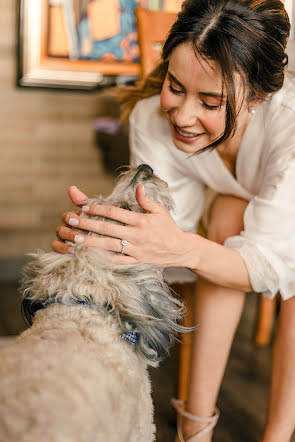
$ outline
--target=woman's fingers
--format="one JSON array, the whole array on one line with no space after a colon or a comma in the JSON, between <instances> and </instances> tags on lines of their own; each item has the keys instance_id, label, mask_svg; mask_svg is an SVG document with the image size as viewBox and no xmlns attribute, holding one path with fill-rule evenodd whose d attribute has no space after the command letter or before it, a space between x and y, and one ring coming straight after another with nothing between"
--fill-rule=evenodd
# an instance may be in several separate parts
<instances>
[{"instance_id":1,"label":"woman's fingers","mask_svg":"<svg viewBox=\"0 0 295 442\"><path fill-rule=\"evenodd\" d=\"M122 240L117 238L109 237L99 237L87 235L63 225L62 225L57 228L56 233L59 239L63 241L69 241L75 245L82 244L92 247L100 248L105 250L112 251L117 253L121 253L122 249ZM132 243L128 241L128 254L132 254L133 247ZM66 248L62 248L59 244L54 246L64 250Z\"/></svg>"},{"instance_id":2,"label":"woman's fingers","mask_svg":"<svg viewBox=\"0 0 295 442\"><path fill-rule=\"evenodd\" d=\"M74 251L74 246L57 239L52 242L51 246L53 250L54 251L60 253L73 253Z\"/></svg>"},{"instance_id":3,"label":"woman's fingers","mask_svg":"<svg viewBox=\"0 0 295 442\"><path fill-rule=\"evenodd\" d=\"M131 240L133 236L131 228L127 226L115 224L107 221L94 220L90 218L86 218L75 216L72 214L68 214L65 218L65 222L70 226L84 230L102 235L120 239L125 238Z\"/></svg>"},{"instance_id":4,"label":"woman's fingers","mask_svg":"<svg viewBox=\"0 0 295 442\"><path fill-rule=\"evenodd\" d=\"M62 219L63 224L68 224L67 220L71 218L75 218L79 217L79 216L81 212L80 209L79 211L75 211L67 212L63 213L61 217Z\"/></svg>"},{"instance_id":5,"label":"woman's fingers","mask_svg":"<svg viewBox=\"0 0 295 442\"><path fill-rule=\"evenodd\" d=\"M113 206L101 205L87 205L82 207L82 212L88 215L95 216L100 216L115 220L120 222L124 224L133 225L137 224L139 218L141 214L137 212L132 212L128 210Z\"/></svg>"},{"instance_id":6,"label":"woman's fingers","mask_svg":"<svg viewBox=\"0 0 295 442\"><path fill-rule=\"evenodd\" d=\"M70 186L68 190L68 193L73 203L79 207L84 205L85 204L86 204L88 197L75 186Z\"/></svg>"},{"instance_id":7,"label":"woman's fingers","mask_svg":"<svg viewBox=\"0 0 295 442\"><path fill-rule=\"evenodd\" d=\"M159 203L153 200L149 195L145 193L143 184L136 187L136 197L137 201L139 204L146 212L151 213L161 213L166 212L166 209Z\"/></svg>"}]
</instances>

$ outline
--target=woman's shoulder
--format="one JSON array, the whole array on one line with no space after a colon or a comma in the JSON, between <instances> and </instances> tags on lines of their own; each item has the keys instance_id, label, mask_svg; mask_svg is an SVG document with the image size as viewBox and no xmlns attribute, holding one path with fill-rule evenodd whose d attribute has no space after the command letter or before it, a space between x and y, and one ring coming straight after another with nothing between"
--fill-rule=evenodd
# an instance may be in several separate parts
<instances>
[{"instance_id":1,"label":"woman's shoulder","mask_svg":"<svg viewBox=\"0 0 295 442\"><path fill-rule=\"evenodd\" d=\"M160 95L159 94L146 98L142 99L137 102L130 115L129 120L130 122L135 128L144 132L147 131L151 135L153 135L153 132L158 132L162 130L166 120L161 113L160 108Z\"/></svg>"},{"instance_id":2,"label":"woman's shoulder","mask_svg":"<svg viewBox=\"0 0 295 442\"><path fill-rule=\"evenodd\" d=\"M282 88L277 92L270 96L262 103L261 110L258 114L257 122L261 124L254 125L256 132L264 135L265 140L269 143L267 149L269 151L272 145L275 149L278 145L287 146L295 143L295 76L291 77L286 77Z\"/></svg>"},{"instance_id":3,"label":"woman's shoulder","mask_svg":"<svg viewBox=\"0 0 295 442\"><path fill-rule=\"evenodd\" d=\"M273 95L270 103L270 107L274 113L281 113L285 109L295 113L295 75L287 73L284 82L283 86L278 92Z\"/></svg>"}]
</instances>

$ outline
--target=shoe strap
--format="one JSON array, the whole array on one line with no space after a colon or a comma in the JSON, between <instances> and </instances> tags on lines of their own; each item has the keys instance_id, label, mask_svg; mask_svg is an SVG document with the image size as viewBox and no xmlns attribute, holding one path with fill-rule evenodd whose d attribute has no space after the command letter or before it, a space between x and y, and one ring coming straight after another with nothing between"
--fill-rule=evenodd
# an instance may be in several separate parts
<instances>
[{"instance_id":1,"label":"shoe strap","mask_svg":"<svg viewBox=\"0 0 295 442\"><path fill-rule=\"evenodd\" d=\"M177 423L178 436L181 442L193 442L199 439L210 432L216 425L219 418L220 412L218 408L215 408L213 416L209 417L201 417L188 412L182 408L186 405L186 401L173 398L171 401L173 406L179 414L178 425ZM207 423L206 427L196 434L185 441L182 431L182 423L183 417L199 423Z\"/></svg>"}]
</instances>

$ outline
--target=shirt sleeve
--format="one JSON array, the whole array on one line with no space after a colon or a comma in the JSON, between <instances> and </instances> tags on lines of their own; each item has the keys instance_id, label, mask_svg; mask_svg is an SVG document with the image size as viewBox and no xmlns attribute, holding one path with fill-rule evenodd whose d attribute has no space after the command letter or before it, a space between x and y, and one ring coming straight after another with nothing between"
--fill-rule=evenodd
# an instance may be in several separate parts
<instances>
[{"instance_id":1,"label":"shirt sleeve","mask_svg":"<svg viewBox=\"0 0 295 442\"><path fill-rule=\"evenodd\" d=\"M147 164L153 168L155 174L168 183L169 189L174 202L174 210L170 213L178 227L185 231L196 233L198 223L201 216L204 203L204 186L198 178L193 176L186 164L186 158L183 152L177 150L169 136L169 127L167 134L163 133L161 125L165 126L166 120L160 116L151 116L149 112L144 109L144 101L138 103L141 105L136 107L131 114L129 135L130 147L130 160L131 166L136 167L141 164ZM183 282L195 280L195 274L185 269L170 268L166 270L168 282ZM148 121L149 131L147 129L146 123L142 123L144 111Z\"/></svg>"},{"instance_id":2,"label":"shirt sleeve","mask_svg":"<svg viewBox=\"0 0 295 442\"><path fill-rule=\"evenodd\" d=\"M263 293L264 295L273 298L279 291L283 299L287 299L295 295L295 141L294 112L290 112L288 121L276 128L276 135L272 131L272 137L267 140L273 145L261 166L265 168L263 183L258 194L249 202L244 215L244 229L239 236L235 236L227 239L224 245L238 250L246 264L254 291Z\"/></svg>"}]
</instances>

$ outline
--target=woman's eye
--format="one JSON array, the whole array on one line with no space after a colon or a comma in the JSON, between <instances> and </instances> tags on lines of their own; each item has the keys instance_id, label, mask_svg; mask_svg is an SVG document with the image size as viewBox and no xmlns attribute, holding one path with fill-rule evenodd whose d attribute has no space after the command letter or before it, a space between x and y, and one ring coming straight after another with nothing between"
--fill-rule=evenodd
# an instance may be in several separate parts
<instances>
[{"instance_id":1,"label":"woman's eye","mask_svg":"<svg viewBox=\"0 0 295 442\"><path fill-rule=\"evenodd\" d=\"M182 90L176 89L173 87L171 83L169 85L169 89L172 93L177 94L182 94L183 92Z\"/></svg>"},{"instance_id":2,"label":"woman's eye","mask_svg":"<svg viewBox=\"0 0 295 442\"><path fill-rule=\"evenodd\" d=\"M202 106L207 109L212 110L216 110L220 108L222 106L218 105L208 105L207 103L203 102L202 101Z\"/></svg>"}]
</instances>

